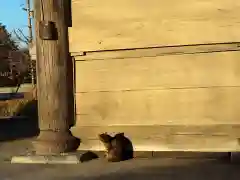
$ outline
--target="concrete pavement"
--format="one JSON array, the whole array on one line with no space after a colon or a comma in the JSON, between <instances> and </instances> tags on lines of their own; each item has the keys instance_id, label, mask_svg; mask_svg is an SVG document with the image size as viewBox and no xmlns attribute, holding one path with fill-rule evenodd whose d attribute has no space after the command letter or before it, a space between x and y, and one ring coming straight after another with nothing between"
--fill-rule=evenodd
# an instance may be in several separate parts
<instances>
[{"instance_id":1,"label":"concrete pavement","mask_svg":"<svg viewBox=\"0 0 240 180\"><path fill-rule=\"evenodd\" d=\"M192 158L188 159L164 158L148 158L136 159L124 162L116 163L109 163L102 159L94 160L76 165L43 165L21 164L10 164L10 159L12 155L18 155L26 153L27 151L31 152L31 143L27 140L19 140L11 142L5 142L0 144L0 180L33 180L31 179L39 180L52 180L56 179L65 180L103 180L107 179L112 180L129 179L133 180L150 179L173 180L212 180L216 179L221 180L236 180L240 178L239 165L229 163L219 159L203 159L198 158L196 159Z\"/></svg>"},{"instance_id":2,"label":"concrete pavement","mask_svg":"<svg viewBox=\"0 0 240 180\"><path fill-rule=\"evenodd\" d=\"M119 163L108 163L102 160L93 160L93 161L76 165L26 165L14 164L12 165L6 162L0 164L0 179L28 180L32 179L39 180L45 179L46 180L58 179L65 180L75 180L79 179L86 180L103 180L107 179L112 180L128 179L135 180L151 179L172 180L178 179L179 180L212 180L216 179L221 180L237 180L240 176L239 166L224 163L219 161L209 160L163 159L137 159Z\"/></svg>"}]
</instances>

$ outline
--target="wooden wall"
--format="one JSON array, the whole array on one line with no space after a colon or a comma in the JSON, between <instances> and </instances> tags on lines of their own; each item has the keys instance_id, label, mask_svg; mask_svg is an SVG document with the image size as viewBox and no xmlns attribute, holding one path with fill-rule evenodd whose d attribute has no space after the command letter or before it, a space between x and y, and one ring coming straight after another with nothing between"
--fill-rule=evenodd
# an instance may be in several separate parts
<instances>
[{"instance_id":1,"label":"wooden wall","mask_svg":"<svg viewBox=\"0 0 240 180\"><path fill-rule=\"evenodd\" d=\"M76 60L75 67L76 85L76 116L77 122L72 131L84 141L80 149L103 149L96 138L97 134L105 131L112 132L124 131L128 137L132 139L137 150L181 150L224 151L239 148L236 139L239 135L240 115L240 85L240 43L229 43L240 41L240 18L239 14L240 2L233 0L170 0L166 1L152 0L104 0L100 1L94 0L73 0L73 26L70 30L70 45L72 54ZM115 50L120 48L144 48L136 50ZM160 46L180 45L173 47L162 47ZM87 51L84 57L82 51ZM196 44L210 44L209 46ZM197 143L192 142L198 138ZM156 48L146 48L152 46Z\"/></svg>"},{"instance_id":2,"label":"wooden wall","mask_svg":"<svg viewBox=\"0 0 240 180\"><path fill-rule=\"evenodd\" d=\"M71 51L76 52L88 50L111 49L133 47L143 47L164 45L206 43L236 41L240 41L239 29L240 27L240 20L239 15L240 1L232 0L166 0L100 0L72 0L73 16L73 27L70 31L70 37Z\"/></svg>"}]
</instances>

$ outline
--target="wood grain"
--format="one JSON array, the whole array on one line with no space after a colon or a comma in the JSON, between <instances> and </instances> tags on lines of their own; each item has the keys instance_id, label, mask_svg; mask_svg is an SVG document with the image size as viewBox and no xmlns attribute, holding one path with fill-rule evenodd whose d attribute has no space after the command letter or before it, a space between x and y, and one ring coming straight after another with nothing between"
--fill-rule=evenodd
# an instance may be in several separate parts
<instances>
[{"instance_id":1,"label":"wood grain","mask_svg":"<svg viewBox=\"0 0 240 180\"><path fill-rule=\"evenodd\" d=\"M68 121L68 101L67 78L67 60L69 60L68 26L67 27L64 15L65 10L64 9L65 2L62 0L57 2L52 0L50 0L45 2L37 1L36 0L34 4L36 13L35 14L36 45L37 55L37 74L38 82L37 80L38 98L39 124L41 130L65 130L73 123L70 121ZM54 22L56 32L54 31L57 35L56 40L45 40L41 39L40 34L40 24L42 20Z\"/></svg>"},{"instance_id":2,"label":"wood grain","mask_svg":"<svg viewBox=\"0 0 240 180\"><path fill-rule=\"evenodd\" d=\"M130 91L106 92L76 93L76 112L80 120L76 123L80 125L140 125L155 125L160 124L164 125L177 124L187 125L208 124L240 124L240 111L239 107L240 101L239 95L240 91L240 87L232 88L226 87L228 88L208 88L186 89L149 90L145 91Z\"/></svg>"},{"instance_id":3,"label":"wood grain","mask_svg":"<svg viewBox=\"0 0 240 180\"><path fill-rule=\"evenodd\" d=\"M183 88L196 88L211 87L240 86L240 60L239 62L240 52L221 52L223 53L201 54L170 56L151 57L131 58L89 61L76 61L76 92L108 91L137 90Z\"/></svg>"},{"instance_id":4,"label":"wood grain","mask_svg":"<svg viewBox=\"0 0 240 180\"><path fill-rule=\"evenodd\" d=\"M240 41L239 29L240 27L240 21L239 12L240 2L235 0L200 0L170 0L166 1L162 0L110 0L74 0L72 5L73 21L73 26L70 30L70 46L71 52L75 52L93 50L112 49L132 47L144 47L164 45L175 45L220 42Z\"/></svg>"}]
</instances>

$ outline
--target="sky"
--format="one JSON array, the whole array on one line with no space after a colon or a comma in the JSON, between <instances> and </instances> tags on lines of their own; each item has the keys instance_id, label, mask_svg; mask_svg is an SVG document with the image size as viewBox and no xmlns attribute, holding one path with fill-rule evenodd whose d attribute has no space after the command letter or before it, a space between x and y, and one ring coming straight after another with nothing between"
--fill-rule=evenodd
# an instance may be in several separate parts
<instances>
[{"instance_id":1,"label":"sky","mask_svg":"<svg viewBox=\"0 0 240 180\"><path fill-rule=\"evenodd\" d=\"M27 20L27 12L21 9L26 6L26 0L0 0L1 1L0 10L0 23L1 23L6 26L7 30L11 33L11 31L17 28L19 28L23 31L25 35L28 35Z\"/></svg>"}]
</instances>

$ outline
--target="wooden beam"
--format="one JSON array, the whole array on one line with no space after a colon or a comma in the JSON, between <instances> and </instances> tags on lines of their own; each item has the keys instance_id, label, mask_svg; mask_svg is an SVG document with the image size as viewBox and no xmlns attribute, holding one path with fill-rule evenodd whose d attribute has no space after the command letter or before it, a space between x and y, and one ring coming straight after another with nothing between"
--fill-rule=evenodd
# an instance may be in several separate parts
<instances>
[{"instance_id":1,"label":"wooden beam","mask_svg":"<svg viewBox=\"0 0 240 180\"><path fill-rule=\"evenodd\" d=\"M79 145L79 141L71 135L69 129L73 122L67 118L69 118L68 99L68 74L67 69L69 57L68 27L66 23L66 13L65 15L66 7L65 0L51 0L45 1L35 0L35 22L36 38L37 60L37 66L38 110L40 134L37 141L34 143L37 154L53 154L65 152Z\"/></svg>"},{"instance_id":2,"label":"wooden beam","mask_svg":"<svg viewBox=\"0 0 240 180\"><path fill-rule=\"evenodd\" d=\"M77 61L98 60L115 59L136 58L145 57L153 57L164 56L177 55L192 54L213 53L223 52L236 51L240 51L240 42L229 42L227 43L220 43L198 44L181 45L163 46L149 47L137 48L115 49L104 50L94 51L88 51L71 53L72 56L76 56L77 57Z\"/></svg>"}]
</instances>

